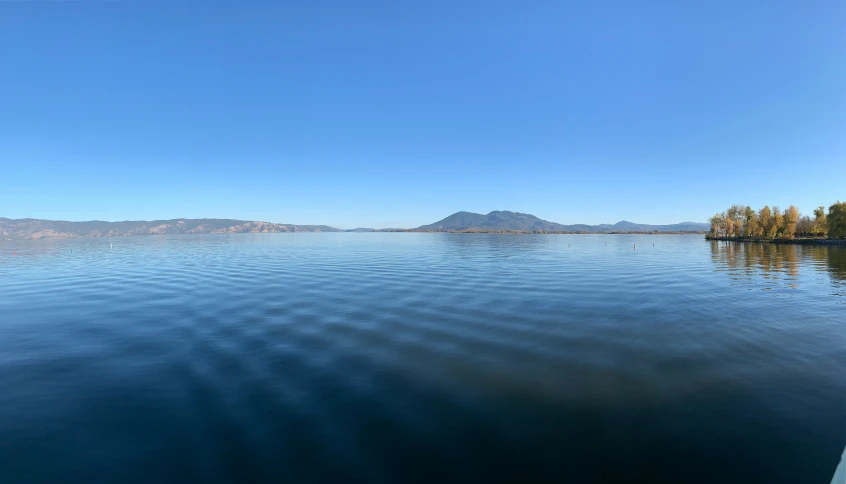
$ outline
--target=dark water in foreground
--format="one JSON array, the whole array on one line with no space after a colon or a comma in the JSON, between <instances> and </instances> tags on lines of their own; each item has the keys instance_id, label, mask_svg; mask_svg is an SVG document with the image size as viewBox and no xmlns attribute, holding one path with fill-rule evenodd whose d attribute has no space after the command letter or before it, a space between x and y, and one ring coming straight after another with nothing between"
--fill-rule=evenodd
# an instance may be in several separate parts
<instances>
[{"instance_id":1,"label":"dark water in foreground","mask_svg":"<svg viewBox=\"0 0 846 484\"><path fill-rule=\"evenodd\" d=\"M49 242L0 242L0 482L442 482L462 479L477 482L829 482L846 440L846 248L711 243L698 236L575 236L423 234L258 234L254 235L150 237Z\"/></svg>"}]
</instances>

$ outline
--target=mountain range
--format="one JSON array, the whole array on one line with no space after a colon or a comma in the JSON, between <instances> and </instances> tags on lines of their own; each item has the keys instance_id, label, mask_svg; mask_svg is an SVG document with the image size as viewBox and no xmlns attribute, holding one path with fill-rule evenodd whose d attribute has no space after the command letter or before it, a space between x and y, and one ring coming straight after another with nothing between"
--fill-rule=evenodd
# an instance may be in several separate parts
<instances>
[{"instance_id":1,"label":"mountain range","mask_svg":"<svg viewBox=\"0 0 846 484\"><path fill-rule=\"evenodd\" d=\"M180 219L145 221L128 221L114 222L96 221L76 222L33 219L16 219L0 218L0 239L50 239L84 237L104 237L146 235L189 234L263 233L290 232L337 232L341 230L323 225L298 225L228 219Z\"/></svg>"},{"instance_id":2,"label":"mountain range","mask_svg":"<svg viewBox=\"0 0 846 484\"><path fill-rule=\"evenodd\" d=\"M115 222L95 221L77 222L34 219L16 219L0 218L0 239L51 239L85 237L109 237L143 235L259 233L296 232L339 232L343 230L324 225L301 225L227 219L180 219L145 221L127 221ZM432 224L412 229L386 229L356 228L346 232L402 232L406 231L423 232L458 231L485 232L501 232L505 231L524 232L610 233L653 232L706 232L710 227L707 223L685 222L667 225L656 225L640 224L624 221L613 224L587 225L583 224L566 225L544 220L530 214L507 211L494 211L487 214L481 214L461 211Z\"/></svg>"},{"instance_id":3,"label":"mountain range","mask_svg":"<svg viewBox=\"0 0 846 484\"><path fill-rule=\"evenodd\" d=\"M519 231L542 232L564 232L577 233L582 232L601 233L624 232L704 232L709 230L710 226L705 223L687 222L665 225L658 225L640 224L624 221L613 224L590 225L582 224L566 225L547 221L530 214L507 211L493 211L485 215L469 212L458 212L435 223L418 227L415 231Z\"/></svg>"}]
</instances>

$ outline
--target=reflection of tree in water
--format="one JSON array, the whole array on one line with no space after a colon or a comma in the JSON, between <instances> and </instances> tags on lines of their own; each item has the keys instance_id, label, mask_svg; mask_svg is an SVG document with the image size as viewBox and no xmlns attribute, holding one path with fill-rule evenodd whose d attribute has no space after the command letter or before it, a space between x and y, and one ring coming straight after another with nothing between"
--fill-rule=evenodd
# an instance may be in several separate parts
<instances>
[{"instance_id":1,"label":"reflection of tree in water","mask_svg":"<svg viewBox=\"0 0 846 484\"><path fill-rule=\"evenodd\" d=\"M846 281L846 247L791 245L757 243L711 242L712 259L717 266L725 268L734 279L745 279L757 275L772 280L784 279L795 282L787 285L793 286L800 276L800 266L804 264L819 270L826 271L837 282Z\"/></svg>"},{"instance_id":2,"label":"reflection of tree in water","mask_svg":"<svg viewBox=\"0 0 846 484\"><path fill-rule=\"evenodd\" d=\"M813 261L815 266L818 270L825 271L830 275L834 282L838 283L846 281L846 247L812 246L804 247L804 250Z\"/></svg>"},{"instance_id":3,"label":"reflection of tree in water","mask_svg":"<svg viewBox=\"0 0 846 484\"><path fill-rule=\"evenodd\" d=\"M828 269L831 277L837 281L843 282L846 281L846 248L836 247L830 248L826 247L826 252Z\"/></svg>"}]
</instances>

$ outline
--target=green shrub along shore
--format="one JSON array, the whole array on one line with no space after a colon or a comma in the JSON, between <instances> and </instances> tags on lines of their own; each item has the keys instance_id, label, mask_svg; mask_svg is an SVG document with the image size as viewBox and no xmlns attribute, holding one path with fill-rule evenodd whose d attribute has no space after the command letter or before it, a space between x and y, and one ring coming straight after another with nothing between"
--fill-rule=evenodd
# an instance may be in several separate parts
<instances>
[{"instance_id":1,"label":"green shrub along shore","mask_svg":"<svg viewBox=\"0 0 846 484\"><path fill-rule=\"evenodd\" d=\"M814 217L802 216L793 204L782 212L777 206L766 206L757 211L748 206L734 205L724 212L715 215L709 219L711 229L705 238L714 240L752 241L782 243L817 244L846 244L846 202L839 201L829 207L827 214L824 205L814 210Z\"/></svg>"}]
</instances>

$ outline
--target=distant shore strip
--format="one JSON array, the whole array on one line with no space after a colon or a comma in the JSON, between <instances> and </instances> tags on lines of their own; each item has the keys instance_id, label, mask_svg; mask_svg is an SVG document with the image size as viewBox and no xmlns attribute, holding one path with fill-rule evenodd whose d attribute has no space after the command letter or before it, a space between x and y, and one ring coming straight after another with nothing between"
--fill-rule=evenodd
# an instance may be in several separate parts
<instances>
[{"instance_id":1,"label":"distant shore strip","mask_svg":"<svg viewBox=\"0 0 846 484\"><path fill-rule=\"evenodd\" d=\"M716 237L709 234L705 236L707 240L716 241L736 242L745 243L764 243L790 245L807 245L846 246L846 239L811 238L778 239L774 239L750 237Z\"/></svg>"},{"instance_id":2,"label":"distant shore strip","mask_svg":"<svg viewBox=\"0 0 846 484\"><path fill-rule=\"evenodd\" d=\"M707 234L707 231L605 231L601 232L595 231L541 231L519 230L475 230L471 229L467 230L419 230L411 229L409 230L378 230L375 232L398 232L421 233L447 233L470 234L549 234L572 235L698 235Z\"/></svg>"}]
</instances>

